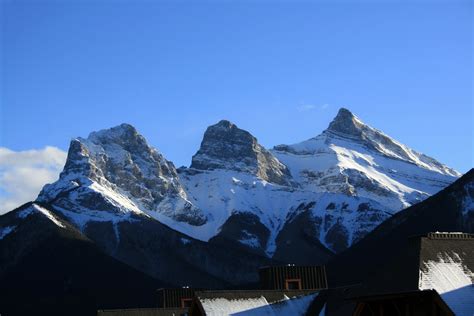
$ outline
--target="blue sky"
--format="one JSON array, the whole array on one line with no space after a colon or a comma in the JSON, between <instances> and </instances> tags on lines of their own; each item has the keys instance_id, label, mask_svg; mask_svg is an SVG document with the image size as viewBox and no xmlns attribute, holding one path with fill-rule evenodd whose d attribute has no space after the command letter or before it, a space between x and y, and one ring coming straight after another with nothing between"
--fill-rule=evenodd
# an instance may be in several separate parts
<instances>
[{"instance_id":1,"label":"blue sky","mask_svg":"<svg viewBox=\"0 0 474 316\"><path fill-rule=\"evenodd\" d=\"M349 108L364 121L417 150L425 153L463 172L473 166L473 9L471 1L315 1L311 2L261 1L171 1L4 1L2 7L0 146L17 151L54 146L66 150L71 138L126 122L133 124L156 147L178 166L190 164L191 157L197 150L206 127L224 118L251 132L267 147L283 143L295 143L317 135L325 128L341 106Z\"/></svg>"}]
</instances>

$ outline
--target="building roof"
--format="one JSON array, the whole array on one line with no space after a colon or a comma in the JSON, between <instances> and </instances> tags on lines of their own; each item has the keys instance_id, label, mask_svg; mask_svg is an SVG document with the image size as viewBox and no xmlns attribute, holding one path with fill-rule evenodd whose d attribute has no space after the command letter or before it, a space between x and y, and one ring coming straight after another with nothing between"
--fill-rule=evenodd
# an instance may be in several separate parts
<instances>
[{"instance_id":1,"label":"building roof","mask_svg":"<svg viewBox=\"0 0 474 316\"><path fill-rule=\"evenodd\" d=\"M459 235L460 238L456 239L455 236L450 234L442 239L440 235L432 237L422 238L421 242L418 287L420 290L429 289L433 289L437 291L443 299L458 316L470 316L474 315L474 241L472 234L467 234Z\"/></svg>"},{"instance_id":2,"label":"building roof","mask_svg":"<svg viewBox=\"0 0 474 316\"><path fill-rule=\"evenodd\" d=\"M402 292L383 294L369 295L360 296L356 297L352 297L352 301L353 300L361 302L367 302L383 300L397 298L402 297L406 297L429 296L438 296L439 298L439 292L438 294L436 290L418 290L414 291Z\"/></svg>"},{"instance_id":3,"label":"building roof","mask_svg":"<svg viewBox=\"0 0 474 316\"><path fill-rule=\"evenodd\" d=\"M357 302L357 306L354 310L354 314L359 315L358 310L360 312L368 303L369 307L371 304L376 303L372 308L377 307L381 308L384 305L379 305L385 303L385 307L392 308L395 306L401 307L415 304L421 309L417 312L429 312L425 309L428 302L430 316L433 311L435 315L440 315L432 310L434 302L439 309L438 311L442 311L441 315L455 315L451 309L435 290L425 290L419 291L414 291L398 293L394 293L377 295L365 296L353 298L353 300ZM418 313L412 310L412 312Z\"/></svg>"},{"instance_id":4,"label":"building roof","mask_svg":"<svg viewBox=\"0 0 474 316\"><path fill-rule=\"evenodd\" d=\"M192 310L197 308L205 315L294 315L305 315L311 303L318 295L318 291L307 291L303 290L295 291L263 291L255 290L253 291L205 291L196 293L195 304L193 304Z\"/></svg>"}]
</instances>

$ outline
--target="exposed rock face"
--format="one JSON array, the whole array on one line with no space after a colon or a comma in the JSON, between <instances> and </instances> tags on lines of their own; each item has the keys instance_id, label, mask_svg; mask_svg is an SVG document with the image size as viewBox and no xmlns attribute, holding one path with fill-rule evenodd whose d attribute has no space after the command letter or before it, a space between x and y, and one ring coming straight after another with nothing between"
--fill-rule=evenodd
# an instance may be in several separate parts
<instances>
[{"instance_id":1,"label":"exposed rock face","mask_svg":"<svg viewBox=\"0 0 474 316\"><path fill-rule=\"evenodd\" d=\"M89 148L89 159L91 164L97 167L97 172L90 175L91 179L100 183L104 178L110 183L127 192L136 200L151 209L169 195L184 195L173 163L167 160L155 149L149 146L144 138L131 125L123 124L107 131L92 133L87 140L82 140Z\"/></svg>"},{"instance_id":2,"label":"exposed rock face","mask_svg":"<svg viewBox=\"0 0 474 316\"><path fill-rule=\"evenodd\" d=\"M223 120L218 123L207 128L199 151L193 156L192 161L191 168L203 170L210 170L219 169L232 170L254 174L262 179L276 184L287 185L290 183L290 175L286 166L279 162L273 155L257 142L257 139L248 132L239 128L235 125L228 121Z\"/></svg>"},{"instance_id":3,"label":"exposed rock face","mask_svg":"<svg viewBox=\"0 0 474 316\"><path fill-rule=\"evenodd\" d=\"M82 193L66 202L81 202L76 208L107 210L114 209L102 198L104 191L119 204L127 203L134 207L145 211L162 213L179 221L189 222L195 225L203 224L205 220L193 206L186 200L186 194L181 185L174 165L163 157L157 150L148 145L144 137L137 132L135 128L127 123L110 129L91 133L87 139L79 138L72 140L69 150L65 167L60 176L60 180L53 184L44 187L38 198L39 201L49 202L57 198L59 194L64 194L69 191L74 190ZM64 205L61 201L56 201L57 205L61 205L68 209L68 205Z\"/></svg>"},{"instance_id":4,"label":"exposed rock face","mask_svg":"<svg viewBox=\"0 0 474 316\"><path fill-rule=\"evenodd\" d=\"M175 168L172 163L167 161L155 150L148 146L144 138L130 125L123 124L111 129L93 133L86 139L79 138L71 141L66 164L60 177L75 177L79 180L84 177L113 189L120 189L129 192L131 196L142 201L145 205L150 206L162 200L167 191L176 194L180 192L180 188ZM43 193L48 194L52 186L48 185L44 188ZM160 191L155 190L160 187Z\"/></svg>"},{"instance_id":5,"label":"exposed rock face","mask_svg":"<svg viewBox=\"0 0 474 316\"><path fill-rule=\"evenodd\" d=\"M350 111L344 108L341 108L337 115L334 119L330 124L327 130L333 133L337 134L341 134L347 136L351 136L355 138L362 138L363 134L362 130L364 126Z\"/></svg>"}]
</instances>

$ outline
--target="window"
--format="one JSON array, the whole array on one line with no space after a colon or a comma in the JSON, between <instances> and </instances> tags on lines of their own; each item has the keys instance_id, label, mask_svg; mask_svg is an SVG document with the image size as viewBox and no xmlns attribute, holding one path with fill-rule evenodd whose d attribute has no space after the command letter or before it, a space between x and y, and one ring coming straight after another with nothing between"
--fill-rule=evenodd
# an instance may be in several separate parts
<instances>
[{"instance_id":1,"label":"window","mask_svg":"<svg viewBox=\"0 0 474 316\"><path fill-rule=\"evenodd\" d=\"M192 304L193 299L191 298L182 298L181 301L181 307L184 308L190 308Z\"/></svg>"},{"instance_id":2,"label":"window","mask_svg":"<svg viewBox=\"0 0 474 316\"><path fill-rule=\"evenodd\" d=\"M287 291L288 290L301 290L301 279L287 279L285 281Z\"/></svg>"}]
</instances>

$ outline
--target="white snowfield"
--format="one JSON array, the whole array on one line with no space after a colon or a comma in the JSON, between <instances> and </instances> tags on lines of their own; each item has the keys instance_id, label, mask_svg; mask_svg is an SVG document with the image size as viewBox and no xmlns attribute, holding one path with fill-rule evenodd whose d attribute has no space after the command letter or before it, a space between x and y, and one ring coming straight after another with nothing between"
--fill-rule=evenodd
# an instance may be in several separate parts
<instances>
[{"instance_id":1,"label":"white snowfield","mask_svg":"<svg viewBox=\"0 0 474 316\"><path fill-rule=\"evenodd\" d=\"M377 150L368 147L368 141L361 142L346 137L342 137L326 130L324 133L316 137L298 144L287 146L288 150L282 151L277 149L273 150L274 155L289 168L293 177L305 187L313 191L330 191L343 192L347 189L355 195L375 200L395 211L421 201L427 197L437 192L452 182L460 174L446 167L441 168L436 165L429 165L419 159L425 156L403 146L411 160L405 160L394 154L386 148L382 147ZM351 177L360 176L360 182L351 181ZM323 183L325 179L331 179L328 184Z\"/></svg>"},{"instance_id":2,"label":"white snowfield","mask_svg":"<svg viewBox=\"0 0 474 316\"><path fill-rule=\"evenodd\" d=\"M439 256L438 260L423 262L422 266L420 270L419 285L420 290L432 289L436 290L447 304L457 316L470 316L474 315L474 273L465 266L458 254L454 253L450 254L446 253Z\"/></svg>"},{"instance_id":3,"label":"white snowfield","mask_svg":"<svg viewBox=\"0 0 474 316\"><path fill-rule=\"evenodd\" d=\"M437 192L455 180L460 174L429 157L414 151L361 122L358 118L342 110L335 121L345 119L361 134L357 137L337 132L331 123L330 128L315 138L290 146L278 146L270 152L289 169L292 179L285 186L268 182L249 172L223 169L201 170L186 168L178 173L171 162L167 161L157 150L148 145L143 137L131 126L124 124L114 128L93 133L86 139L79 138L73 141L74 150L69 154L66 166L58 181L44 187L38 198L42 202L55 201L52 207L66 216L82 230L91 221L110 221L116 224L122 221L131 221L138 216L151 217L170 227L195 239L206 241L217 235L230 216L237 213L254 214L268 230L270 236L268 240L259 240L257 236L247 232L239 242L252 248L261 248L271 257L276 249L276 239L279 233L301 210L299 205L312 203L309 212L320 224L313 234L330 249L334 247L327 238L329 231L336 228L347 240L348 246L362 237L395 212L420 201ZM95 196L101 196L108 207L92 205L88 202ZM215 165L227 165L219 160Z\"/></svg>"},{"instance_id":4,"label":"white snowfield","mask_svg":"<svg viewBox=\"0 0 474 316\"><path fill-rule=\"evenodd\" d=\"M261 296L257 298L241 299L214 298L212 299L199 299L206 314L206 315L215 316L233 315L234 316L266 316L287 315L304 316L312 301L316 298L317 294L308 295L290 298L286 296L283 300L273 303L269 303L265 297Z\"/></svg>"}]
</instances>

